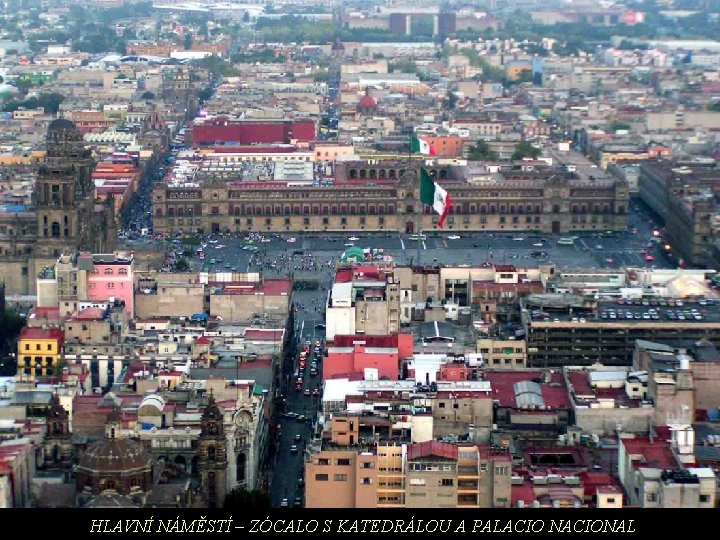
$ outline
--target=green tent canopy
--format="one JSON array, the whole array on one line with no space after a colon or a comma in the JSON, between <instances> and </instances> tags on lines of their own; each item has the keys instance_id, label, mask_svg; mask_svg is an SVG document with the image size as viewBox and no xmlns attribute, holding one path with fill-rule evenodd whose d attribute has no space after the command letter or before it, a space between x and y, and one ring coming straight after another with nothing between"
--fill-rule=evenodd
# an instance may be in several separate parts
<instances>
[{"instance_id":1,"label":"green tent canopy","mask_svg":"<svg viewBox=\"0 0 720 540\"><path fill-rule=\"evenodd\" d=\"M351 246L344 251L340 258L341 261L345 262L354 260L355 262L364 261L365 259L365 254L362 248L355 246Z\"/></svg>"}]
</instances>

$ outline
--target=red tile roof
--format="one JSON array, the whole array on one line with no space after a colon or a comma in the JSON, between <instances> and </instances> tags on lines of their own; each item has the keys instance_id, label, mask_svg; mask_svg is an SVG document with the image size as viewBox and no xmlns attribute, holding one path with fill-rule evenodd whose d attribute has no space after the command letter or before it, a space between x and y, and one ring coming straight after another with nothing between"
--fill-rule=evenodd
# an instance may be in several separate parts
<instances>
[{"instance_id":1,"label":"red tile roof","mask_svg":"<svg viewBox=\"0 0 720 540\"><path fill-rule=\"evenodd\" d=\"M455 460L458 458L458 447L455 445L433 440L425 442L408 445L407 452L407 457L409 461L424 457L432 456Z\"/></svg>"},{"instance_id":2,"label":"red tile roof","mask_svg":"<svg viewBox=\"0 0 720 540\"><path fill-rule=\"evenodd\" d=\"M513 385L518 382L525 381L531 381L542 378L543 371L526 371L522 370L514 371L493 371L485 372L486 379L491 383L492 395L493 399L499 400L501 407L516 408L516 403ZM552 375L551 384L539 383L545 405L553 409L569 409L571 405L567 392L562 373L555 371Z\"/></svg>"},{"instance_id":3,"label":"red tile roof","mask_svg":"<svg viewBox=\"0 0 720 540\"><path fill-rule=\"evenodd\" d=\"M206 345L210 344L210 340L206 337L204 336L200 336L195 340L195 344L200 345Z\"/></svg>"},{"instance_id":4,"label":"red tile roof","mask_svg":"<svg viewBox=\"0 0 720 540\"><path fill-rule=\"evenodd\" d=\"M61 344L64 338L64 333L61 329L53 328L47 329L26 327L21 330L20 339L37 339L56 340Z\"/></svg>"},{"instance_id":5,"label":"red tile roof","mask_svg":"<svg viewBox=\"0 0 720 540\"><path fill-rule=\"evenodd\" d=\"M652 441L647 437L636 437L632 438L621 438L619 443L623 445L627 454L643 456L642 458L633 462L635 468L645 467L652 468L671 469L679 466L678 462L671 450L669 445L664 438L657 437Z\"/></svg>"},{"instance_id":6,"label":"red tile roof","mask_svg":"<svg viewBox=\"0 0 720 540\"><path fill-rule=\"evenodd\" d=\"M527 481L520 485L511 485L511 506L516 508L519 501L523 501L526 506L536 500L534 488L531 482Z\"/></svg>"},{"instance_id":7,"label":"red tile roof","mask_svg":"<svg viewBox=\"0 0 720 540\"><path fill-rule=\"evenodd\" d=\"M247 339L258 341L269 341L273 342L276 341L281 340L284 334L284 330L280 329L257 329L249 328L245 330L244 336L246 340Z\"/></svg>"}]
</instances>

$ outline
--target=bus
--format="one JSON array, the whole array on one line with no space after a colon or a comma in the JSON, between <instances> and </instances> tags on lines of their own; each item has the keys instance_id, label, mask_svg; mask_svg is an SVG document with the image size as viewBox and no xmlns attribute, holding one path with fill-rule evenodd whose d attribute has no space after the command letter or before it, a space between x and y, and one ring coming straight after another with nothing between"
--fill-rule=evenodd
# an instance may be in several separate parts
<instances>
[{"instance_id":1,"label":"bus","mask_svg":"<svg viewBox=\"0 0 720 540\"><path fill-rule=\"evenodd\" d=\"M572 237L563 237L558 240L558 245L574 246L574 241L575 239Z\"/></svg>"}]
</instances>

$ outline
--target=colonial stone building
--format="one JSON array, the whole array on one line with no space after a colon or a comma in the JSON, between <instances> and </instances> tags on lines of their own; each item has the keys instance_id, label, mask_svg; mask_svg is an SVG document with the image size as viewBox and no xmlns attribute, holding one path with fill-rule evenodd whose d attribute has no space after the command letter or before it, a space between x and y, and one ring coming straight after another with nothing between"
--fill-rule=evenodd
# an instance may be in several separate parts
<instances>
[{"instance_id":1,"label":"colonial stone building","mask_svg":"<svg viewBox=\"0 0 720 540\"><path fill-rule=\"evenodd\" d=\"M201 421L201 432L198 444L198 466L201 484L205 501L207 507L212 508L222 507L225 499L227 483L227 443L224 430L223 416L211 393L207 406L204 410Z\"/></svg>"},{"instance_id":2,"label":"colonial stone building","mask_svg":"<svg viewBox=\"0 0 720 540\"><path fill-rule=\"evenodd\" d=\"M22 212L0 212L0 281L5 281L6 291L10 294L27 294L35 292L35 275L44 266L53 264L61 254L80 250L98 253L112 252L115 236L115 230L111 199L103 203L96 203L91 175L94 165L90 152L85 148L82 136L73 123L65 119L57 119L50 124L47 134L47 152L44 162L39 169L35 188L34 207Z\"/></svg>"},{"instance_id":3,"label":"colonial stone building","mask_svg":"<svg viewBox=\"0 0 720 540\"><path fill-rule=\"evenodd\" d=\"M335 182L332 186L289 186L287 182L269 181L225 181L212 177L189 184L159 185L153 190L154 232L289 231L390 231L413 234L420 228L424 231L436 230L438 217L427 205L419 209L418 164L401 161L364 161L337 163ZM480 175L468 175L464 166L428 166L428 171L449 193L453 203L444 229L454 231L535 231L547 233L569 233L577 231L625 230L627 223L628 191L626 182L614 179L584 179L574 173L550 167L533 170L518 169Z\"/></svg>"}]
</instances>

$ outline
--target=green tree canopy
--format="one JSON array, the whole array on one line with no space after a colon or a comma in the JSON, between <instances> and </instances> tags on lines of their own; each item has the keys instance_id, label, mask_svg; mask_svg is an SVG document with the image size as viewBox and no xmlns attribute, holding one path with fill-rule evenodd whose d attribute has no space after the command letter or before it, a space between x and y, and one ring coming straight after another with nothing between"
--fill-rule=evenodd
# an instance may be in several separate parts
<instances>
[{"instance_id":1,"label":"green tree canopy","mask_svg":"<svg viewBox=\"0 0 720 540\"><path fill-rule=\"evenodd\" d=\"M522 141L516 145L513 153L511 157L512 160L520 160L524 158L530 158L535 159L541 154L541 150L535 147L526 141Z\"/></svg>"},{"instance_id":2,"label":"green tree canopy","mask_svg":"<svg viewBox=\"0 0 720 540\"><path fill-rule=\"evenodd\" d=\"M489 146L487 142L483 140L478 140L469 152L468 159L474 161L495 161L499 159L497 152L493 151Z\"/></svg>"}]
</instances>

